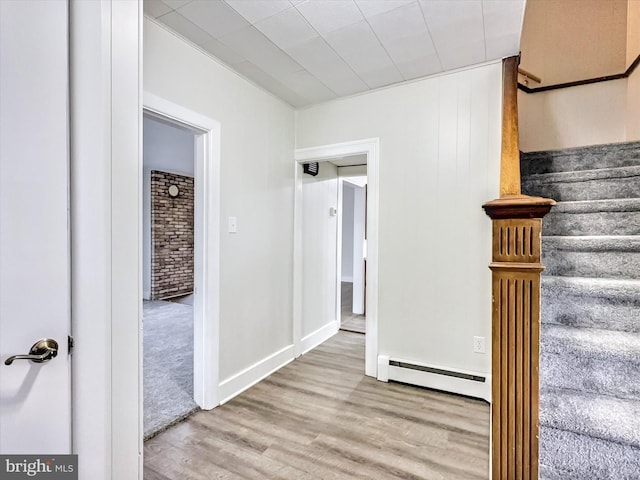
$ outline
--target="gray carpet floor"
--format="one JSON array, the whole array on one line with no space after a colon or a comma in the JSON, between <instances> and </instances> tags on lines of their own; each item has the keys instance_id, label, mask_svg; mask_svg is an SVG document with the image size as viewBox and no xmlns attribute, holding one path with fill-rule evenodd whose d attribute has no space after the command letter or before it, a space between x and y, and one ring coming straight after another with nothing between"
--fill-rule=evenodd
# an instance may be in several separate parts
<instances>
[{"instance_id":1,"label":"gray carpet floor","mask_svg":"<svg viewBox=\"0 0 640 480\"><path fill-rule=\"evenodd\" d=\"M198 409L193 399L193 306L165 301L144 301L143 310L143 361L144 435L145 440L151 437L184 418Z\"/></svg>"}]
</instances>

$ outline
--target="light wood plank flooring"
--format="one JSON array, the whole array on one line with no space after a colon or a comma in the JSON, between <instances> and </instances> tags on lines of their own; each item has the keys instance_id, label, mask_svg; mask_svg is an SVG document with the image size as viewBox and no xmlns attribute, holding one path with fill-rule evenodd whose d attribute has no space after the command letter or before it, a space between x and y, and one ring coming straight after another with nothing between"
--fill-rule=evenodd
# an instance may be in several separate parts
<instances>
[{"instance_id":1,"label":"light wood plank flooring","mask_svg":"<svg viewBox=\"0 0 640 480\"><path fill-rule=\"evenodd\" d=\"M145 480L226 479L274 480L279 479L305 480L318 479L436 479L449 480L488 479L489 407L485 402L394 383L382 383L364 375L364 336L356 333L340 332L327 342L293 362L226 404L211 411L201 411L145 443Z\"/></svg>"},{"instance_id":2,"label":"light wood plank flooring","mask_svg":"<svg viewBox=\"0 0 640 480\"><path fill-rule=\"evenodd\" d=\"M365 315L358 314L354 314L352 306L353 296L353 282L341 282L341 323L340 328L341 330L364 334L366 330L365 328L366 320Z\"/></svg>"}]
</instances>

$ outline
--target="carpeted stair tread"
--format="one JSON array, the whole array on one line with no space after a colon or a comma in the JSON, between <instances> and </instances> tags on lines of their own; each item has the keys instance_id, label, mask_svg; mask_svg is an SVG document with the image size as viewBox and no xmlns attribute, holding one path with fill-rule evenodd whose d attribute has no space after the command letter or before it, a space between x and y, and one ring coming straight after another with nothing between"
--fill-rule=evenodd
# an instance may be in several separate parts
<instances>
[{"instance_id":1,"label":"carpeted stair tread","mask_svg":"<svg viewBox=\"0 0 640 480\"><path fill-rule=\"evenodd\" d=\"M640 479L640 448L614 443L568 431L542 426L540 430L540 461L539 476L540 480L635 480Z\"/></svg>"},{"instance_id":2,"label":"carpeted stair tread","mask_svg":"<svg viewBox=\"0 0 640 480\"><path fill-rule=\"evenodd\" d=\"M556 324L584 328L604 329L629 332L640 332L640 282L636 280L604 279L548 276L543 275L542 284L541 320L543 324Z\"/></svg>"},{"instance_id":3,"label":"carpeted stair tread","mask_svg":"<svg viewBox=\"0 0 640 480\"><path fill-rule=\"evenodd\" d=\"M562 389L542 389L540 404L540 424L545 426L589 436L603 440L633 447L640 448L640 402L636 401L601 395Z\"/></svg>"},{"instance_id":4,"label":"carpeted stair tread","mask_svg":"<svg viewBox=\"0 0 640 480\"><path fill-rule=\"evenodd\" d=\"M591 236L543 236L542 241L545 248L552 247L560 250L564 250L584 252L601 252L605 251L628 252L636 252L640 251L640 236L632 235L621 235L617 236L613 235L595 235Z\"/></svg>"},{"instance_id":5,"label":"carpeted stair tread","mask_svg":"<svg viewBox=\"0 0 640 480\"><path fill-rule=\"evenodd\" d=\"M561 290L565 294L574 294L584 296L591 296L602 297L619 301L630 301L640 308L640 280L630 279L593 278L560 276L549 276L543 275L542 280L543 289ZM640 323L640 316L638 319Z\"/></svg>"},{"instance_id":6,"label":"carpeted stair tread","mask_svg":"<svg viewBox=\"0 0 640 480\"><path fill-rule=\"evenodd\" d=\"M587 352L590 357L602 361L616 360L636 363L640 369L640 333L633 333L599 329L580 328L558 325L545 325L543 342L545 350L549 352L576 355Z\"/></svg>"},{"instance_id":7,"label":"carpeted stair tread","mask_svg":"<svg viewBox=\"0 0 640 480\"><path fill-rule=\"evenodd\" d=\"M621 398L640 400L640 333L632 333L604 330L576 328L546 324L542 325L540 383L543 388L561 388L596 393L603 392Z\"/></svg>"},{"instance_id":8,"label":"carpeted stair tread","mask_svg":"<svg viewBox=\"0 0 640 480\"><path fill-rule=\"evenodd\" d=\"M592 180L624 178L629 177L635 177L640 176L640 165L632 165L623 167L601 168L587 170L569 171L538 174L534 174L524 177L524 182L553 183L572 183L583 182Z\"/></svg>"},{"instance_id":9,"label":"carpeted stair tread","mask_svg":"<svg viewBox=\"0 0 640 480\"><path fill-rule=\"evenodd\" d=\"M640 235L640 198L627 198L623 199L588 200L578 201L559 201L549 214L543 219L543 234L548 235L609 235L613 233L617 235Z\"/></svg>"},{"instance_id":10,"label":"carpeted stair tread","mask_svg":"<svg viewBox=\"0 0 640 480\"><path fill-rule=\"evenodd\" d=\"M640 211L640 198L625 198L621 199L608 199L592 200L570 201L565 201L557 202L553 208L552 213L583 213L614 212Z\"/></svg>"},{"instance_id":11,"label":"carpeted stair tread","mask_svg":"<svg viewBox=\"0 0 640 480\"><path fill-rule=\"evenodd\" d=\"M544 246L543 251L543 263L546 268L545 274L563 276L583 276L588 277L640 279L640 235L630 236L619 235L621 236L544 236L542 240Z\"/></svg>"},{"instance_id":12,"label":"carpeted stair tread","mask_svg":"<svg viewBox=\"0 0 640 480\"><path fill-rule=\"evenodd\" d=\"M562 171L585 170L598 168L624 166L640 164L640 142L623 143L599 145L566 149L553 151L541 151L522 153L522 172L524 176L537 173L548 173Z\"/></svg>"},{"instance_id":13,"label":"carpeted stair tread","mask_svg":"<svg viewBox=\"0 0 640 480\"><path fill-rule=\"evenodd\" d=\"M640 165L632 166L577 171L535 174L523 178L522 189L526 194L552 198L557 201L586 200L592 200L622 198L635 198L640 197Z\"/></svg>"}]
</instances>

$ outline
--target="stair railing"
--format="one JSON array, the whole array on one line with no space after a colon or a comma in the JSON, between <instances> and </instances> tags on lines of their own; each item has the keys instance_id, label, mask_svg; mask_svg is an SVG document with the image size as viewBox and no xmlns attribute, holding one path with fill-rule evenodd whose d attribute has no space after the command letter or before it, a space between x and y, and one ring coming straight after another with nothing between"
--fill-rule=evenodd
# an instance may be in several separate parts
<instances>
[{"instance_id":1,"label":"stair railing","mask_svg":"<svg viewBox=\"0 0 640 480\"><path fill-rule=\"evenodd\" d=\"M483 205L493 224L492 259L490 266L492 273L492 427L491 455L493 480L538 480L539 387L540 330L541 251L541 235L542 219L556 202L550 199L521 195L520 158L518 132L517 84L519 56L506 58L503 62L503 104L500 197Z\"/></svg>"}]
</instances>

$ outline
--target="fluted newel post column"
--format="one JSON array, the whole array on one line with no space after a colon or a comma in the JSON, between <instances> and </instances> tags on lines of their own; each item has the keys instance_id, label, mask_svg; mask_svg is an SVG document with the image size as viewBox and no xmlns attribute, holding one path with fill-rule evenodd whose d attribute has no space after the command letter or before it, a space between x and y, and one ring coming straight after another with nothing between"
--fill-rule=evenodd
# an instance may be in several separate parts
<instances>
[{"instance_id":1,"label":"fluted newel post column","mask_svg":"<svg viewBox=\"0 0 640 480\"><path fill-rule=\"evenodd\" d=\"M493 480L538 480L538 468L540 320L540 279L543 268L541 261L541 235L542 219L555 203L552 199L520 195L520 159L518 139L517 104L517 77L518 57L511 57L503 61L503 114L500 198L482 205L493 224L492 261L490 265L492 276L492 436L491 448Z\"/></svg>"},{"instance_id":2,"label":"fluted newel post column","mask_svg":"<svg viewBox=\"0 0 640 480\"><path fill-rule=\"evenodd\" d=\"M546 199L524 198L517 202L494 201L483 206L493 222L492 285L492 458L493 480L538 480L538 420L539 386L540 292L540 276L543 269L541 262L541 228L542 218L550 209L553 202Z\"/></svg>"}]
</instances>

